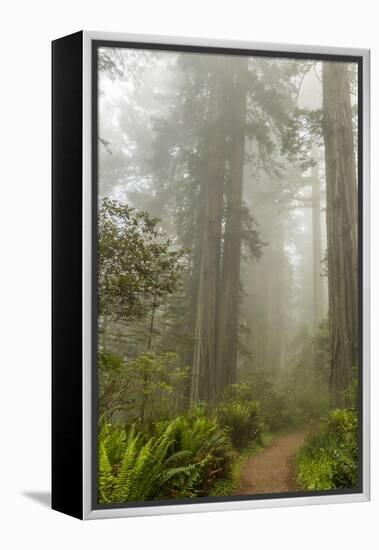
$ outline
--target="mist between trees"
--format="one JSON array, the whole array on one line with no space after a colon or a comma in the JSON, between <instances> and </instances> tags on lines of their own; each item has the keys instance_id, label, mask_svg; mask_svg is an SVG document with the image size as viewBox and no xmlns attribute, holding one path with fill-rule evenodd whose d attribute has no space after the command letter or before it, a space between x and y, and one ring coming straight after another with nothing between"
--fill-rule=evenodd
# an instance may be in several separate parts
<instances>
[{"instance_id":1,"label":"mist between trees","mask_svg":"<svg viewBox=\"0 0 379 550\"><path fill-rule=\"evenodd\" d=\"M106 502L233 493L235 454L264 440L263 434L314 425L328 413L333 432L334 421L351 425L349 413L328 411L350 409L354 417L357 361L357 280L358 274L357 211L357 68L356 64L260 57L103 48L99 49L98 212L98 274L99 470L99 501ZM305 451L298 474L305 489L349 486L356 477L339 475L346 465L330 465L330 480L315 486L307 477ZM141 455L153 457L158 470L141 486L141 472L152 467ZM211 433L215 438L214 447L205 444ZM139 473L132 472L140 460Z\"/></svg>"}]
</instances>

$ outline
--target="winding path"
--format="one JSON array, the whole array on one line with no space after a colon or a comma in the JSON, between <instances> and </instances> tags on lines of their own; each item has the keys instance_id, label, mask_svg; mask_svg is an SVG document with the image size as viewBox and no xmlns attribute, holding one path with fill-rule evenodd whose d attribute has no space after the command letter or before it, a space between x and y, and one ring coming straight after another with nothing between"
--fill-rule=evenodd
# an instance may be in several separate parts
<instances>
[{"instance_id":1,"label":"winding path","mask_svg":"<svg viewBox=\"0 0 379 550\"><path fill-rule=\"evenodd\" d=\"M299 490L296 484L295 465L296 455L297 451L304 441L307 431L302 430L278 436L273 439L270 446L255 455L251 456L242 467L240 483L236 491L235 495L250 494L274 493L289 492Z\"/></svg>"}]
</instances>

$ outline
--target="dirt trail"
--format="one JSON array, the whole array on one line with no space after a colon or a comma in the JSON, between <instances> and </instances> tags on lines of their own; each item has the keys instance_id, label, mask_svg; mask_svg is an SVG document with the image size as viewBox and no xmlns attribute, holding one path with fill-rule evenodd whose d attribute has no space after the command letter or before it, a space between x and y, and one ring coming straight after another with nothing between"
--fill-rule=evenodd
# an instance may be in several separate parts
<instances>
[{"instance_id":1,"label":"dirt trail","mask_svg":"<svg viewBox=\"0 0 379 550\"><path fill-rule=\"evenodd\" d=\"M302 430L275 437L269 447L248 459L242 468L241 473L240 485L236 491L236 495L286 492L290 492L299 489L296 485L295 472L295 464L296 452L303 443L307 432L306 430Z\"/></svg>"}]
</instances>

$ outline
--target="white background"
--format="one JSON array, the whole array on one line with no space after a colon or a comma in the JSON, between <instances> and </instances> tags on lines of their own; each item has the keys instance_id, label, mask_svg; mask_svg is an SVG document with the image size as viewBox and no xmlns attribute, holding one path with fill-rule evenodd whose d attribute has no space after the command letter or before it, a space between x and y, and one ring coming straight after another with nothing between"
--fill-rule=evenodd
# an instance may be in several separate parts
<instances>
[{"instance_id":1,"label":"white background","mask_svg":"<svg viewBox=\"0 0 379 550\"><path fill-rule=\"evenodd\" d=\"M374 0L319 0L312 2L305 0L216 0L171 1L167 0L74 0L33 0L15 1L2 2L1 12L0 87L1 190L0 195L1 310L0 447L0 544L4 549L23 548L53 549L99 548L186 549L240 548L339 549L378 549L379 535L378 472L378 376L376 370L378 355L378 294L375 282L379 274L376 234L378 230L377 154L378 142L378 21ZM373 390L372 429L372 502L364 503L145 518L95 521L84 523L55 512L30 497L30 493L47 494L50 482L50 40L81 29L314 44L372 48L372 209L373 215L372 226L372 386Z\"/></svg>"}]
</instances>

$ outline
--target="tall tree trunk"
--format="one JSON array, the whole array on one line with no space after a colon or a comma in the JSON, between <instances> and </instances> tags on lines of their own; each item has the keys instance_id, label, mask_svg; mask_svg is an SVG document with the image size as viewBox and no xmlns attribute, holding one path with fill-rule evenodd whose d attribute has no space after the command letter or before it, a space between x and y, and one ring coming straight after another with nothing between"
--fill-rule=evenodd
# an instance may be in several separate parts
<instances>
[{"instance_id":1,"label":"tall tree trunk","mask_svg":"<svg viewBox=\"0 0 379 550\"><path fill-rule=\"evenodd\" d=\"M276 340L270 344L274 352L273 367L279 370L284 369L286 356L285 354L286 348L286 329L287 325L285 315L285 291L286 277L288 269L286 258L284 232L285 230L283 222L279 215L279 228L277 242L276 258L273 266L275 282L274 315L271 325Z\"/></svg>"},{"instance_id":2,"label":"tall tree trunk","mask_svg":"<svg viewBox=\"0 0 379 550\"><path fill-rule=\"evenodd\" d=\"M313 256L313 335L315 336L318 331L319 325L323 317L324 305L322 273L322 257L321 234L321 210L320 187L320 182L317 164L312 171L312 234Z\"/></svg>"},{"instance_id":3,"label":"tall tree trunk","mask_svg":"<svg viewBox=\"0 0 379 550\"><path fill-rule=\"evenodd\" d=\"M236 382L237 368L238 334L240 271L241 249L241 220L244 158L246 115L248 58L235 60L236 68L232 96L232 102L234 117L232 136L230 164L230 180L227 185L226 196L227 202L222 265L218 321L217 352L217 393L220 394L225 386Z\"/></svg>"},{"instance_id":4,"label":"tall tree trunk","mask_svg":"<svg viewBox=\"0 0 379 550\"><path fill-rule=\"evenodd\" d=\"M284 230L281 216L277 214L273 231L265 252L265 279L264 284L266 288L265 297L265 334L263 342L264 358L263 365L266 370L276 371L284 367L285 357L285 317L284 306L285 300L284 296L286 267L284 245Z\"/></svg>"},{"instance_id":5,"label":"tall tree trunk","mask_svg":"<svg viewBox=\"0 0 379 550\"><path fill-rule=\"evenodd\" d=\"M194 217L194 234L191 248L193 252L192 265L186 283L186 287L188 299L187 333L194 338L196 328L197 306L197 302L199 286L201 261L201 255L203 235L204 207L204 186L200 186L199 193L194 209L196 213ZM191 345L189 345L184 355L183 368L189 365L193 365L194 357L194 347L191 339ZM185 398L188 406L191 400L192 377L189 377L186 382L185 393Z\"/></svg>"},{"instance_id":6,"label":"tall tree trunk","mask_svg":"<svg viewBox=\"0 0 379 550\"><path fill-rule=\"evenodd\" d=\"M357 186L353 136L349 78L347 64L323 62L323 129L325 148L326 183L327 191L327 235L328 257L329 308L331 355L331 391L333 405L343 405L343 392L348 386L351 380L352 368L357 359L357 343L358 337L357 324L358 264L357 241Z\"/></svg>"},{"instance_id":7,"label":"tall tree trunk","mask_svg":"<svg viewBox=\"0 0 379 550\"><path fill-rule=\"evenodd\" d=\"M209 98L209 130L208 163L204 179L204 209L203 232L201 251L199 284L197 300L195 332L195 341L191 382L190 403L196 403L201 400L210 401L214 400L216 393L216 324L217 320L216 311L219 286L220 267L221 231L223 204L224 174L225 168L225 139L221 121L223 105L223 87L219 85L217 74L218 67L215 59L214 75Z\"/></svg>"},{"instance_id":8,"label":"tall tree trunk","mask_svg":"<svg viewBox=\"0 0 379 550\"><path fill-rule=\"evenodd\" d=\"M151 308L151 310L149 328L147 346L147 352L150 353L152 348L152 342L154 329L154 325L155 317L157 307L157 285L156 287L154 291L153 302ZM156 286L157 282L156 280Z\"/></svg>"},{"instance_id":9,"label":"tall tree trunk","mask_svg":"<svg viewBox=\"0 0 379 550\"><path fill-rule=\"evenodd\" d=\"M156 311L158 306L157 301L157 285L158 281L156 281L155 284L156 285L154 293L153 300L151 307L149 327L147 345L147 353L151 353L152 349L152 343L154 330L154 326ZM146 369L144 369L142 375L142 392L140 414L140 420L143 424L145 420L145 415L148 398L148 391L149 377L148 373Z\"/></svg>"}]
</instances>

